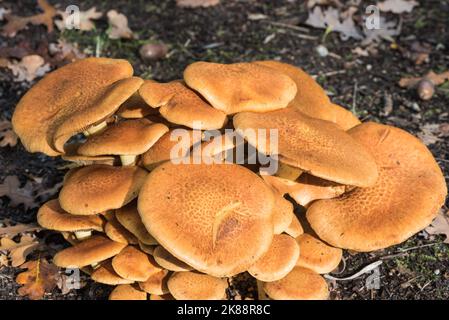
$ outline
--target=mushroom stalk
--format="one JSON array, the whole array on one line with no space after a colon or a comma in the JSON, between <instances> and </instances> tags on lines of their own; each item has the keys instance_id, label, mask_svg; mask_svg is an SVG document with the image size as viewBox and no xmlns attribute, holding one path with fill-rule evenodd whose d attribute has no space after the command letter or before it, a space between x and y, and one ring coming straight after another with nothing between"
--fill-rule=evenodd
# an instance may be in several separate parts
<instances>
[{"instance_id":1,"label":"mushroom stalk","mask_svg":"<svg viewBox=\"0 0 449 320\"><path fill-rule=\"evenodd\" d=\"M268 297L265 292L263 288L263 282L259 280L257 280L257 288L258 296L258 300L268 300Z\"/></svg>"},{"instance_id":2,"label":"mushroom stalk","mask_svg":"<svg viewBox=\"0 0 449 320\"><path fill-rule=\"evenodd\" d=\"M92 126L83 132L83 133L86 137L92 135L101 131L107 127L107 125L106 121L104 121L96 125Z\"/></svg>"},{"instance_id":3,"label":"mushroom stalk","mask_svg":"<svg viewBox=\"0 0 449 320\"><path fill-rule=\"evenodd\" d=\"M79 230L81 231L76 231L74 232L75 236L78 240L83 240L90 237L92 235L92 231L90 230Z\"/></svg>"},{"instance_id":4,"label":"mushroom stalk","mask_svg":"<svg viewBox=\"0 0 449 320\"><path fill-rule=\"evenodd\" d=\"M136 161L136 155L120 155L120 159L121 159L122 166L127 166L134 165Z\"/></svg>"}]
</instances>

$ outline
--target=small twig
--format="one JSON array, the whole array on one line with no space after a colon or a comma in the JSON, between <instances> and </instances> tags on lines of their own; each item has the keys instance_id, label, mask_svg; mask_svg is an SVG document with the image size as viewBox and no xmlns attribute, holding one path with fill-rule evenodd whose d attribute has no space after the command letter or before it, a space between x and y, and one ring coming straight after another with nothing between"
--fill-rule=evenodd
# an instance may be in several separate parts
<instances>
[{"instance_id":1,"label":"small twig","mask_svg":"<svg viewBox=\"0 0 449 320\"><path fill-rule=\"evenodd\" d=\"M358 84L357 79L354 84L353 96L352 107L352 113L356 114L356 104L358 89Z\"/></svg>"},{"instance_id":2,"label":"small twig","mask_svg":"<svg viewBox=\"0 0 449 320\"><path fill-rule=\"evenodd\" d=\"M335 75L344 74L346 73L346 70L334 70L336 71L325 72L327 73L322 73L318 75L312 75L312 78L316 79L319 76L330 77Z\"/></svg>"},{"instance_id":3,"label":"small twig","mask_svg":"<svg viewBox=\"0 0 449 320\"><path fill-rule=\"evenodd\" d=\"M433 242L435 243L426 244L418 246L416 246L404 249L398 249L402 252L400 252L393 254L384 256L379 258L381 260L386 260L391 259L396 257L405 255L407 252L419 249L426 247L429 247L438 244L438 242Z\"/></svg>"},{"instance_id":4,"label":"small twig","mask_svg":"<svg viewBox=\"0 0 449 320\"><path fill-rule=\"evenodd\" d=\"M270 24L274 26L282 27L298 31L309 33L311 31L307 28L298 26L280 22L273 21L267 20L259 20L262 22Z\"/></svg>"},{"instance_id":5,"label":"small twig","mask_svg":"<svg viewBox=\"0 0 449 320\"><path fill-rule=\"evenodd\" d=\"M373 270L382 264L383 262L382 260L378 260L366 266L359 271L352 275L348 277L341 278L337 278L329 275L324 275L325 278L331 280L339 281L343 281L352 280L357 278L364 274L369 272Z\"/></svg>"},{"instance_id":6,"label":"small twig","mask_svg":"<svg viewBox=\"0 0 449 320\"><path fill-rule=\"evenodd\" d=\"M297 33L289 33L292 35L298 38L304 39L307 40L316 40L319 38L315 36L311 36Z\"/></svg>"}]
</instances>

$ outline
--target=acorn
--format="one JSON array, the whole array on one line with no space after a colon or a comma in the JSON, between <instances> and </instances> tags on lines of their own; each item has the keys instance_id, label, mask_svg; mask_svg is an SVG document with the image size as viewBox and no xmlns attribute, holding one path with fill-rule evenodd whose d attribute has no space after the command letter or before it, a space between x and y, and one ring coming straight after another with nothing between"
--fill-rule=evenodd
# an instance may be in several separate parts
<instances>
[{"instance_id":1,"label":"acorn","mask_svg":"<svg viewBox=\"0 0 449 320\"><path fill-rule=\"evenodd\" d=\"M168 49L167 45L161 42L162 43L151 43L143 45L139 50L139 53L142 59L146 62L148 62L161 59L165 57L168 51Z\"/></svg>"},{"instance_id":2,"label":"acorn","mask_svg":"<svg viewBox=\"0 0 449 320\"><path fill-rule=\"evenodd\" d=\"M423 78L423 79L419 81L417 86L417 90L419 97L423 100L430 100L434 94L435 90L435 86L433 82L429 79Z\"/></svg>"}]
</instances>

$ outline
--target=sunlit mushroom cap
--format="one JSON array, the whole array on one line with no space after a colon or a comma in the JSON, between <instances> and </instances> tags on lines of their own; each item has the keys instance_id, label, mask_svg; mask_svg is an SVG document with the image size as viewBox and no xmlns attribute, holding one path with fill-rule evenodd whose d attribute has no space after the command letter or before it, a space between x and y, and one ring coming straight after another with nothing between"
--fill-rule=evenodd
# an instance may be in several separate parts
<instances>
[{"instance_id":1,"label":"sunlit mushroom cap","mask_svg":"<svg viewBox=\"0 0 449 320\"><path fill-rule=\"evenodd\" d=\"M74 232L75 231L88 230L103 231L103 221L98 215L82 216L78 216L67 213L60 207L58 199L54 199L49 201L42 205L37 214L37 220L40 225L45 228L51 230Z\"/></svg>"},{"instance_id":2,"label":"sunlit mushroom cap","mask_svg":"<svg viewBox=\"0 0 449 320\"><path fill-rule=\"evenodd\" d=\"M114 288L114 290L110 293L109 298L109 300L147 300L147 293L143 291L140 290L136 285L126 284L121 284Z\"/></svg>"},{"instance_id":3,"label":"sunlit mushroom cap","mask_svg":"<svg viewBox=\"0 0 449 320\"><path fill-rule=\"evenodd\" d=\"M141 190L138 200L138 210L147 229L166 250L195 269L216 276L230 276L244 271L267 251L271 243L273 234L272 213L274 200L272 191L258 176L244 167L233 164L176 164L166 162L151 172Z\"/></svg>"},{"instance_id":4,"label":"sunlit mushroom cap","mask_svg":"<svg viewBox=\"0 0 449 320\"><path fill-rule=\"evenodd\" d=\"M292 220L289 226L283 231L294 238L296 238L305 232L296 214L293 214L292 216Z\"/></svg>"},{"instance_id":5,"label":"sunlit mushroom cap","mask_svg":"<svg viewBox=\"0 0 449 320\"><path fill-rule=\"evenodd\" d=\"M278 193L278 192L274 191L275 195L275 203L273 211L273 218L274 234L280 234L286 230L292 222L293 216L294 215L293 208L293 204Z\"/></svg>"},{"instance_id":6,"label":"sunlit mushroom cap","mask_svg":"<svg viewBox=\"0 0 449 320\"><path fill-rule=\"evenodd\" d=\"M85 166L95 164L102 164L113 165L117 162L114 156L104 156L106 155L98 156L88 156L82 155L78 153L78 148L83 144L79 143L73 143L64 145L64 154L61 155L61 158L66 161L74 162L78 166Z\"/></svg>"},{"instance_id":7,"label":"sunlit mushroom cap","mask_svg":"<svg viewBox=\"0 0 449 320\"><path fill-rule=\"evenodd\" d=\"M294 97L296 93L296 84L287 76L270 68L252 63L245 63L223 64L204 62L196 62L189 65L184 72L184 79L188 86L199 92L211 105L227 114L233 114L238 112L247 111L262 112L285 108Z\"/></svg>"},{"instance_id":8,"label":"sunlit mushroom cap","mask_svg":"<svg viewBox=\"0 0 449 320\"><path fill-rule=\"evenodd\" d=\"M269 282L281 279L287 275L295 266L300 254L300 247L294 238L288 235L283 234L281 235L275 235L272 243L268 251L253 265L247 271L258 280Z\"/></svg>"},{"instance_id":9,"label":"sunlit mushroom cap","mask_svg":"<svg viewBox=\"0 0 449 320\"><path fill-rule=\"evenodd\" d=\"M150 276L147 280L143 282L139 282L139 287L144 291L150 294L155 295L164 295L169 293L169 290L167 284L169 276L169 271L167 270L162 270Z\"/></svg>"},{"instance_id":10,"label":"sunlit mushroom cap","mask_svg":"<svg viewBox=\"0 0 449 320\"><path fill-rule=\"evenodd\" d=\"M125 60L102 58L87 58L69 64L54 71L47 75L27 92L16 107L12 120L13 127L27 150L31 152L41 152L51 155L57 155L63 152L64 143L72 136L103 120L115 112L126 99L138 90L143 81L139 78L131 77L133 72L132 66Z\"/></svg>"},{"instance_id":11,"label":"sunlit mushroom cap","mask_svg":"<svg viewBox=\"0 0 449 320\"><path fill-rule=\"evenodd\" d=\"M159 265L165 269L172 271L188 271L193 270L193 268L178 259L171 254L161 246L157 246L153 252L153 256L155 260L158 264Z\"/></svg>"},{"instance_id":12,"label":"sunlit mushroom cap","mask_svg":"<svg viewBox=\"0 0 449 320\"><path fill-rule=\"evenodd\" d=\"M97 235L98 236L93 236L73 246L59 252L55 255L53 260L54 264L60 267L82 267L98 263L114 256L120 252L126 245L121 243L115 242L103 236Z\"/></svg>"},{"instance_id":13,"label":"sunlit mushroom cap","mask_svg":"<svg viewBox=\"0 0 449 320\"><path fill-rule=\"evenodd\" d=\"M112 265L115 272L122 278L137 281L145 281L152 275L163 270L160 266L159 267L152 257L139 250L139 249L133 246L128 246L125 248L112 259Z\"/></svg>"},{"instance_id":14,"label":"sunlit mushroom cap","mask_svg":"<svg viewBox=\"0 0 449 320\"><path fill-rule=\"evenodd\" d=\"M104 230L105 234L112 240L118 242L128 244L138 244L138 239L129 231L122 225L120 224L116 218L117 217L112 217L114 218L109 219L105 225Z\"/></svg>"},{"instance_id":15,"label":"sunlit mushroom cap","mask_svg":"<svg viewBox=\"0 0 449 320\"><path fill-rule=\"evenodd\" d=\"M201 131L195 130L173 131L177 129L173 129L166 133L146 152L142 156L141 161L142 165L149 170L151 170L161 163L171 159L176 159L185 157L189 152L193 145L201 141L202 137L203 137Z\"/></svg>"},{"instance_id":16,"label":"sunlit mushroom cap","mask_svg":"<svg viewBox=\"0 0 449 320\"><path fill-rule=\"evenodd\" d=\"M122 104L116 113L116 115L126 119L135 119L142 118L149 115L156 115L160 113L157 110L149 106L142 98L138 92L135 92L131 97Z\"/></svg>"},{"instance_id":17,"label":"sunlit mushroom cap","mask_svg":"<svg viewBox=\"0 0 449 320\"><path fill-rule=\"evenodd\" d=\"M59 201L63 209L72 214L85 215L97 214L112 209L119 208L133 200L137 195L140 188L147 174L145 170L135 166L129 167L114 167L106 165L93 165L85 167L73 169L68 172L64 181L64 185L59 194Z\"/></svg>"},{"instance_id":18,"label":"sunlit mushroom cap","mask_svg":"<svg viewBox=\"0 0 449 320\"><path fill-rule=\"evenodd\" d=\"M324 300L328 298L329 293L327 284L324 278L320 275L312 270L301 267L295 267L287 276L277 281L264 283L263 287L265 291L269 296L271 298L275 300Z\"/></svg>"},{"instance_id":19,"label":"sunlit mushroom cap","mask_svg":"<svg viewBox=\"0 0 449 320\"><path fill-rule=\"evenodd\" d=\"M133 280L125 279L119 276L114 270L111 263L111 259L103 262L93 271L90 278L96 282L111 285L130 284L134 282Z\"/></svg>"},{"instance_id":20,"label":"sunlit mushroom cap","mask_svg":"<svg viewBox=\"0 0 449 320\"><path fill-rule=\"evenodd\" d=\"M266 66L283 73L290 77L295 83L297 87L297 92L295 98L291 101L289 105L299 110L310 117L330 121L335 123L344 130L347 130L361 123L360 120L348 110L338 105L332 103L328 97L324 89L309 75L300 68L289 64L271 60L267 61L256 61L254 63Z\"/></svg>"},{"instance_id":21,"label":"sunlit mushroom cap","mask_svg":"<svg viewBox=\"0 0 449 320\"><path fill-rule=\"evenodd\" d=\"M116 217L119 222L123 226L137 238L140 242L146 245L154 245L158 244L154 238L147 230L137 210L137 205L135 201L125 206L116 210Z\"/></svg>"},{"instance_id":22,"label":"sunlit mushroom cap","mask_svg":"<svg viewBox=\"0 0 449 320\"><path fill-rule=\"evenodd\" d=\"M78 148L78 153L88 156L107 155L139 155L145 152L168 131L168 127L159 123L154 123L147 119L142 119L126 120L109 126L101 132L88 137L87 141Z\"/></svg>"},{"instance_id":23,"label":"sunlit mushroom cap","mask_svg":"<svg viewBox=\"0 0 449 320\"><path fill-rule=\"evenodd\" d=\"M159 112L164 118L173 123L196 129L207 130L220 129L226 124L227 118L225 113L212 107L192 90L185 86L182 81L174 81L167 83L160 83L150 80L145 82L139 90L140 94L149 105L155 108L160 107Z\"/></svg>"},{"instance_id":24,"label":"sunlit mushroom cap","mask_svg":"<svg viewBox=\"0 0 449 320\"><path fill-rule=\"evenodd\" d=\"M246 139L260 151L266 154L279 153L279 161L301 169L321 178L345 184L366 187L374 184L378 175L376 163L373 158L363 146L335 124L330 122L306 116L296 109L289 107L289 108L263 113L246 112L235 115L233 122L235 127L244 135ZM272 145L270 129L278 130L278 150L270 150ZM252 134L245 134L246 129L267 129L262 138Z\"/></svg>"},{"instance_id":25,"label":"sunlit mushroom cap","mask_svg":"<svg viewBox=\"0 0 449 320\"><path fill-rule=\"evenodd\" d=\"M315 232L322 239L333 246L358 251L371 251L391 246L402 242L429 225L444 202L447 191L444 177L433 156L424 144L419 140L405 131L394 127L368 122L349 130L351 136L365 146L373 155L379 168L379 178L374 186L367 188L356 188L338 198L313 202L307 212L307 218Z\"/></svg>"},{"instance_id":26,"label":"sunlit mushroom cap","mask_svg":"<svg viewBox=\"0 0 449 320\"><path fill-rule=\"evenodd\" d=\"M296 265L313 270L314 271L321 274L328 273L334 270L340 263L342 256L342 249L331 247L313 236L308 234L303 234L296 238L296 239L301 249L301 253Z\"/></svg>"},{"instance_id":27,"label":"sunlit mushroom cap","mask_svg":"<svg viewBox=\"0 0 449 320\"><path fill-rule=\"evenodd\" d=\"M226 279L214 277L206 274L202 274L197 272L190 271L188 272L175 272L169 279L167 284L170 292L177 300L221 300L224 296L228 285Z\"/></svg>"}]
</instances>

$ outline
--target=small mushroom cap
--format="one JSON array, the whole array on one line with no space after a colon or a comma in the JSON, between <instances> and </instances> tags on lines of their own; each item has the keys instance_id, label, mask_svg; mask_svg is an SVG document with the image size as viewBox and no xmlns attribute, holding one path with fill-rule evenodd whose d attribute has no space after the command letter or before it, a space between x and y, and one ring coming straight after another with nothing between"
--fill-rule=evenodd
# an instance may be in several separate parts
<instances>
[{"instance_id":1,"label":"small mushroom cap","mask_svg":"<svg viewBox=\"0 0 449 320\"><path fill-rule=\"evenodd\" d=\"M107 155L139 155L145 152L168 131L168 127L159 123L154 123L147 119L142 119L126 120L107 127L106 129L99 133L88 137L87 141L78 148L78 152L82 155L88 156Z\"/></svg>"},{"instance_id":2,"label":"small mushroom cap","mask_svg":"<svg viewBox=\"0 0 449 320\"><path fill-rule=\"evenodd\" d=\"M256 61L254 63L266 66L283 73L291 78L295 83L297 87L297 92L295 98L290 102L289 106L293 107L310 117L325 120L336 123L342 130L347 130L361 123L360 120L348 110L338 105L332 103L328 97L324 89L309 75L300 68L289 64L271 60L267 61Z\"/></svg>"},{"instance_id":3,"label":"small mushroom cap","mask_svg":"<svg viewBox=\"0 0 449 320\"><path fill-rule=\"evenodd\" d=\"M157 246L158 245L149 245L145 244L140 241L138 243L140 249L144 252L150 255L153 255L154 251Z\"/></svg>"},{"instance_id":4,"label":"small mushroom cap","mask_svg":"<svg viewBox=\"0 0 449 320\"><path fill-rule=\"evenodd\" d=\"M116 162L114 156L87 156L78 154L78 148L83 144L79 143L72 143L64 145L64 154L60 157L66 161L75 162L79 166L85 166L95 164L101 164L112 165Z\"/></svg>"},{"instance_id":5,"label":"small mushroom cap","mask_svg":"<svg viewBox=\"0 0 449 320\"><path fill-rule=\"evenodd\" d=\"M300 247L294 238L288 235L283 234L279 235L275 235L272 243L268 251L253 265L247 271L258 280L269 282L276 281L286 276L295 266L300 254Z\"/></svg>"},{"instance_id":6,"label":"small mushroom cap","mask_svg":"<svg viewBox=\"0 0 449 320\"><path fill-rule=\"evenodd\" d=\"M297 237L304 233L303 227L302 226L298 218L294 213L292 216L292 220L290 224L287 229L286 229L283 231L294 238L298 238Z\"/></svg>"},{"instance_id":7,"label":"small mushroom cap","mask_svg":"<svg viewBox=\"0 0 449 320\"><path fill-rule=\"evenodd\" d=\"M73 246L59 252L55 255L53 260L55 265L66 268L67 267L82 267L98 263L114 256L120 252L126 245L121 243L115 242L103 236L97 235L89 238Z\"/></svg>"},{"instance_id":8,"label":"small mushroom cap","mask_svg":"<svg viewBox=\"0 0 449 320\"><path fill-rule=\"evenodd\" d=\"M152 257L146 254L137 248L133 246L127 246L118 254L112 259L112 265L116 273L123 278L136 281L145 281L152 275L162 270L157 264Z\"/></svg>"},{"instance_id":9,"label":"small mushroom cap","mask_svg":"<svg viewBox=\"0 0 449 320\"><path fill-rule=\"evenodd\" d=\"M170 292L177 300L221 300L225 294L228 286L226 279L214 277L209 275L190 271L188 272L175 272L169 279L167 284Z\"/></svg>"},{"instance_id":10,"label":"small mushroom cap","mask_svg":"<svg viewBox=\"0 0 449 320\"><path fill-rule=\"evenodd\" d=\"M234 125L245 137L248 141L260 151L267 154L279 153L279 161L304 170L318 177L344 184L365 187L373 185L378 177L377 167L373 158L363 146L335 124L306 116L296 109L289 108L263 113L256 113L246 112L235 115L233 121ZM270 135L258 138L254 135L243 133L248 129L266 129L268 134L273 129L278 129L278 150L269 150L268 146L272 145Z\"/></svg>"},{"instance_id":11,"label":"small mushroom cap","mask_svg":"<svg viewBox=\"0 0 449 320\"><path fill-rule=\"evenodd\" d=\"M31 152L42 152L48 155L54 156L63 152L63 144L72 136L83 131L87 127L101 121L115 112L122 103L139 88L143 81L138 78L131 78L133 71L132 66L125 60L102 58L87 58L71 63L48 74L28 91L20 101L15 110L12 120L14 130L18 135L26 149Z\"/></svg>"},{"instance_id":12,"label":"small mushroom cap","mask_svg":"<svg viewBox=\"0 0 449 320\"><path fill-rule=\"evenodd\" d=\"M208 141L205 141L200 144L201 150L201 157L210 157L212 158L218 155L222 155L223 153L232 149L236 146L233 137L227 134L223 134L215 136L208 137Z\"/></svg>"},{"instance_id":13,"label":"small mushroom cap","mask_svg":"<svg viewBox=\"0 0 449 320\"><path fill-rule=\"evenodd\" d=\"M71 232L85 230L103 231L103 221L98 215L84 216L78 216L72 215L64 211L60 206L58 199L54 199L49 201L42 205L37 214L37 222L43 227L50 230L65 231Z\"/></svg>"},{"instance_id":14,"label":"small mushroom cap","mask_svg":"<svg viewBox=\"0 0 449 320\"><path fill-rule=\"evenodd\" d=\"M116 115L126 119L137 119L142 118L149 115L155 115L160 113L153 108L148 105L142 98L138 92L135 92L131 97L122 104L116 113Z\"/></svg>"},{"instance_id":15,"label":"small mushroom cap","mask_svg":"<svg viewBox=\"0 0 449 320\"><path fill-rule=\"evenodd\" d=\"M111 263L111 259L103 262L102 261L101 265L94 270L91 275L92 280L96 282L104 284L111 285L130 284L134 282L135 281L131 280L125 279L119 276L114 270Z\"/></svg>"},{"instance_id":16,"label":"small mushroom cap","mask_svg":"<svg viewBox=\"0 0 449 320\"><path fill-rule=\"evenodd\" d=\"M293 208L293 204L275 191L275 203L273 211L273 217L274 233L275 235L280 234L286 230L292 222L293 216L294 215Z\"/></svg>"},{"instance_id":17,"label":"small mushroom cap","mask_svg":"<svg viewBox=\"0 0 449 320\"><path fill-rule=\"evenodd\" d=\"M119 208L127 204L135 198L147 174L145 170L135 166L123 167L114 167L106 165L92 165L90 166L73 169L68 172L64 180L64 185L59 194L59 201L62 208L71 214L84 215L98 214L107 210Z\"/></svg>"},{"instance_id":18,"label":"small mushroom cap","mask_svg":"<svg viewBox=\"0 0 449 320\"><path fill-rule=\"evenodd\" d=\"M402 242L430 224L444 202L447 192L444 176L431 153L421 141L403 130L394 127L368 122L360 125L350 130L351 136L364 145L373 155L379 168L379 178L374 186L367 188L356 188L340 197L335 199L315 201L307 211L307 219L313 229L320 238L333 246L358 251L372 251L388 247Z\"/></svg>"},{"instance_id":19,"label":"small mushroom cap","mask_svg":"<svg viewBox=\"0 0 449 320\"><path fill-rule=\"evenodd\" d=\"M118 242L126 244L138 244L138 240L135 236L119 223L117 219L115 217L113 218L108 220L108 221L105 226L104 230L106 235L112 240Z\"/></svg>"},{"instance_id":20,"label":"small mushroom cap","mask_svg":"<svg viewBox=\"0 0 449 320\"><path fill-rule=\"evenodd\" d=\"M114 288L114 290L110 293L109 298L109 300L147 300L147 293L138 289L136 285L125 284L121 284Z\"/></svg>"},{"instance_id":21,"label":"small mushroom cap","mask_svg":"<svg viewBox=\"0 0 449 320\"><path fill-rule=\"evenodd\" d=\"M187 156L192 146L200 142L203 136L200 130L185 130L183 134L178 130L179 136L177 133L176 129L172 129L161 137L149 150L142 155L141 161L143 166L149 170L153 169L163 162L167 161L174 158L183 158Z\"/></svg>"},{"instance_id":22,"label":"small mushroom cap","mask_svg":"<svg viewBox=\"0 0 449 320\"><path fill-rule=\"evenodd\" d=\"M302 267L310 269L320 274L328 273L337 268L342 258L342 249L331 247L313 236L308 234L303 234L296 238L296 239L301 249L301 253L296 265Z\"/></svg>"},{"instance_id":23,"label":"small mushroom cap","mask_svg":"<svg viewBox=\"0 0 449 320\"><path fill-rule=\"evenodd\" d=\"M174 81L167 83L160 83L150 80L145 82L139 90L140 95L148 104L154 108L160 107L159 111L162 116L170 122L192 128L204 130L212 130L221 128L227 123L227 117L225 113L212 107L192 90L185 86L182 81Z\"/></svg>"},{"instance_id":24,"label":"small mushroom cap","mask_svg":"<svg viewBox=\"0 0 449 320\"><path fill-rule=\"evenodd\" d=\"M244 271L267 251L271 243L273 234L272 213L274 198L272 191L258 176L244 167L233 164L174 164L168 161L151 172L139 195L138 202L138 210L147 229L166 250L195 269L216 276L230 276Z\"/></svg>"},{"instance_id":25,"label":"small mushroom cap","mask_svg":"<svg viewBox=\"0 0 449 320\"><path fill-rule=\"evenodd\" d=\"M116 216L117 220L141 242L146 245L154 245L159 244L147 230L137 210L137 205L135 201L125 206L116 210Z\"/></svg>"},{"instance_id":26,"label":"small mushroom cap","mask_svg":"<svg viewBox=\"0 0 449 320\"><path fill-rule=\"evenodd\" d=\"M317 273L309 269L301 267L295 267L287 276L277 281L264 283L263 287L265 292L269 295L269 297L275 300L325 300L328 298L329 294L327 283L323 277Z\"/></svg>"},{"instance_id":27,"label":"small mushroom cap","mask_svg":"<svg viewBox=\"0 0 449 320\"><path fill-rule=\"evenodd\" d=\"M144 291L150 294L155 295L164 295L169 293L168 287L167 284L169 276L168 277L169 271L167 270L162 270L150 276L147 280L143 282L139 282L139 287Z\"/></svg>"},{"instance_id":28,"label":"small mushroom cap","mask_svg":"<svg viewBox=\"0 0 449 320\"><path fill-rule=\"evenodd\" d=\"M204 62L195 62L187 67L184 72L184 79L188 86L199 92L213 107L227 114L232 114L245 111L262 112L285 108L291 100L295 97L296 91L296 86L292 79L285 75L270 68L252 63L245 63L223 64Z\"/></svg>"},{"instance_id":29,"label":"small mushroom cap","mask_svg":"<svg viewBox=\"0 0 449 320\"><path fill-rule=\"evenodd\" d=\"M153 256L156 262L162 267L168 270L173 271L189 271L193 270L193 268L175 257L166 250L161 246L157 246L153 252Z\"/></svg>"}]
</instances>

